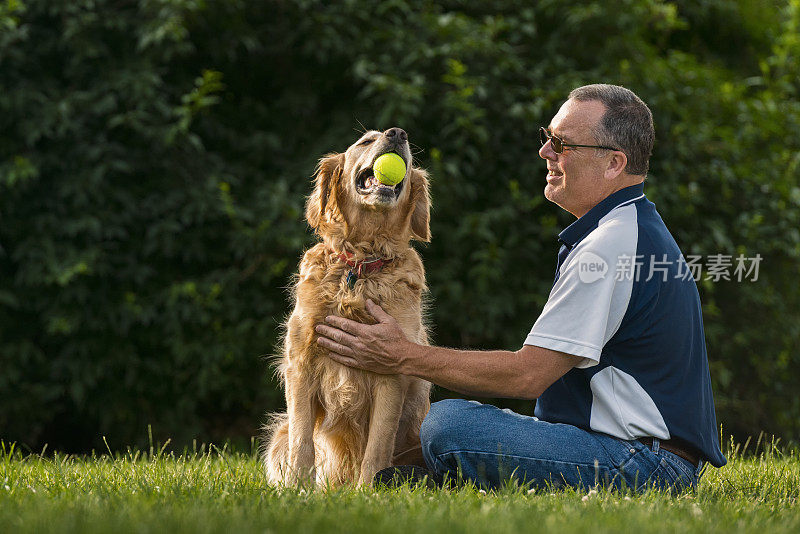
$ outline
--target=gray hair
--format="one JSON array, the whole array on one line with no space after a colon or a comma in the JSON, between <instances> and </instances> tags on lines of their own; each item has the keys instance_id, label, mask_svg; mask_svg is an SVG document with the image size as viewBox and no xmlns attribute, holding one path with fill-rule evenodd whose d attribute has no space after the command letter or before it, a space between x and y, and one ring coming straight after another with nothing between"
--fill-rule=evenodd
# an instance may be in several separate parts
<instances>
[{"instance_id":1,"label":"gray hair","mask_svg":"<svg viewBox=\"0 0 800 534\"><path fill-rule=\"evenodd\" d=\"M570 92L569 98L578 101L600 101L607 109L594 133L599 144L618 147L628 158L625 172L635 175L646 175L649 168L649 159L652 153L655 136L652 114L647 105L630 90L620 86L605 84L595 84L579 87Z\"/></svg>"}]
</instances>

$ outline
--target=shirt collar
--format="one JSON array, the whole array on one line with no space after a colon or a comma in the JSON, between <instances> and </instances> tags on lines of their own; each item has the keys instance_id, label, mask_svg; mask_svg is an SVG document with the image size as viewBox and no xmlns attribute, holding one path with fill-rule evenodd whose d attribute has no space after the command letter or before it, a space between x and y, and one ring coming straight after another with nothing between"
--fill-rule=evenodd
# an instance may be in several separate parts
<instances>
[{"instance_id":1,"label":"shirt collar","mask_svg":"<svg viewBox=\"0 0 800 534\"><path fill-rule=\"evenodd\" d=\"M600 220L611 211L623 204L644 196L643 190L644 182L621 189L610 195L596 205L590 210L571 224L560 233L558 237L559 241L571 248L576 244L586 235L598 225Z\"/></svg>"}]
</instances>

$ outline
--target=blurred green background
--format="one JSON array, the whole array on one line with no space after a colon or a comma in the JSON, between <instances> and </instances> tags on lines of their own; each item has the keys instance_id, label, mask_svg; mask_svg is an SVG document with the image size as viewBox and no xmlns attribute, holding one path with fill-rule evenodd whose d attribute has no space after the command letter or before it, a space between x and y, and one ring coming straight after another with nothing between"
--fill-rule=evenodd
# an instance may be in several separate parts
<instances>
[{"instance_id":1,"label":"blurred green background","mask_svg":"<svg viewBox=\"0 0 800 534\"><path fill-rule=\"evenodd\" d=\"M657 139L646 188L685 254L763 256L757 282L700 282L718 416L724 432L745 436L765 431L790 439L800 438L800 184L800 1L708 0L677 2L626 0L615 2L424 1L88 0L0 0L0 439L76 452L101 447L104 435L113 449L146 443L148 423L157 439L248 442L269 411L283 408L283 395L267 364L291 305L286 289L303 250L315 241L302 217L316 159L327 152L344 150L362 130L400 126L408 131L418 160L432 175L432 244L421 247L431 290L430 320L435 344L467 348L519 348L545 302L552 283L558 234L573 218L543 198L545 166L538 156L537 127L547 124L572 87L599 82L622 84L643 97L654 113ZM532 403L509 403L528 414Z\"/></svg>"}]
</instances>

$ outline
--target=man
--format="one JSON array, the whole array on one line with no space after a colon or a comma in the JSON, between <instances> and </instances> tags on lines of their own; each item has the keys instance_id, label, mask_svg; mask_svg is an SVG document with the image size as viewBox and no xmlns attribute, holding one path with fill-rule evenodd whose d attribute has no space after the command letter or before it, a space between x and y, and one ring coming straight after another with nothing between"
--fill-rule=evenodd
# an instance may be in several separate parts
<instances>
[{"instance_id":1,"label":"man","mask_svg":"<svg viewBox=\"0 0 800 534\"><path fill-rule=\"evenodd\" d=\"M378 373L410 374L470 396L537 399L534 418L471 401L452 399L434 403L420 430L424 462L438 476L458 473L486 487L496 487L508 476L535 485L586 487L602 484L641 490L651 486L679 490L696 486L705 462L719 467L726 463L719 447L698 291L678 247L643 190L654 140L653 118L647 105L629 90L618 86L599 84L575 88L546 129L542 128L540 156L547 162L545 197L579 218L559 234L560 247L555 283L543 311L519 351L467 351L415 345L406 339L394 320L373 302L366 305L379 324L370 326L336 317L326 318L327 325L318 325L319 344L331 350L331 357L339 362Z\"/></svg>"}]
</instances>

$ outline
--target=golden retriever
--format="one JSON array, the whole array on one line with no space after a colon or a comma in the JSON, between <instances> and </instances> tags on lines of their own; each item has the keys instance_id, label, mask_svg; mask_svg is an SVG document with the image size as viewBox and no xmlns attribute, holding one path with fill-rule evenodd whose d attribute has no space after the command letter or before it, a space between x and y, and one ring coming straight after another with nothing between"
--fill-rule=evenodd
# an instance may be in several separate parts
<instances>
[{"instance_id":1,"label":"golden retriever","mask_svg":"<svg viewBox=\"0 0 800 534\"><path fill-rule=\"evenodd\" d=\"M285 386L287 413L273 414L263 459L269 482L280 485L299 484L315 480L317 485L370 484L377 471L392 464L393 456L419 448L419 428L429 408L430 383L412 376L382 375L343 366L327 357L327 350L317 345L315 328L329 313L368 323L376 322L365 309L365 300L370 297L398 321L407 337L417 343L428 343L422 316L422 294L427 290L422 260L410 244L411 239L430 242L430 202L427 172L413 165L406 131L396 127L382 132L369 130L343 153L323 156L316 170L314 191L307 201L306 218L322 241L308 250L302 258L294 291L295 307L286 324L284 344L278 370ZM395 152L406 161L406 178L394 187L377 182L371 169L376 158L387 152Z\"/></svg>"}]
</instances>

